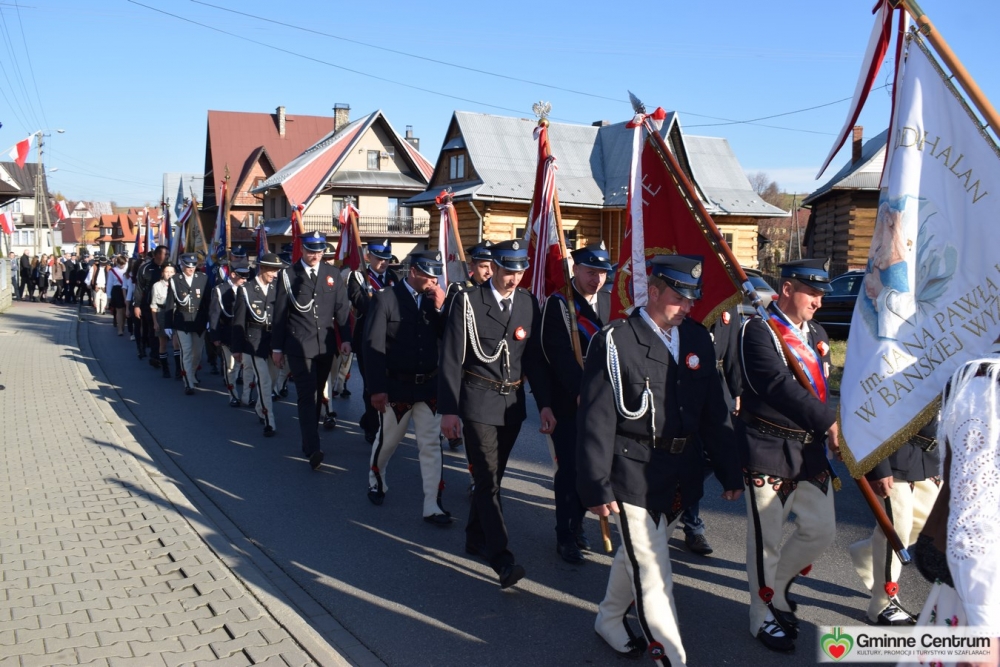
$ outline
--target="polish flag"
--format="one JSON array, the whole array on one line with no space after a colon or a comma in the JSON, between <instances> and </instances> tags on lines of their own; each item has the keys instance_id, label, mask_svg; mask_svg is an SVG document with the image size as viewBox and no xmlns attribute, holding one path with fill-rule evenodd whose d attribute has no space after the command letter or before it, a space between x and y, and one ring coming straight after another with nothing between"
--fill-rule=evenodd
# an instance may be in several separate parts
<instances>
[{"instance_id":1,"label":"polish flag","mask_svg":"<svg viewBox=\"0 0 1000 667\"><path fill-rule=\"evenodd\" d=\"M2 229L3 233L7 235L12 235L14 231L13 221L8 213L0 213L0 229Z\"/></svg>"},{"instance_id":2,"label":"polish flag","mask_svg":"<svg viewBox=\"0 0 1000 667\"><path fill-rule=\"evenodd\" d=\"M23 168L34 141L34 135L30 135L26 139L19 142L9 151L8 156L21 168Z\"/></svg>"},{"instance_id":3,"label":"polish flag","mask_svg":"<svg viewBox=\"0 0 1000 667\"><path fill-rule=\"evenodd\" d=\"M69 217L69 213L67 205L65 201L57 201L55 204L55 210L58 221L61 221Z\"/></svg>"}]
</instances>

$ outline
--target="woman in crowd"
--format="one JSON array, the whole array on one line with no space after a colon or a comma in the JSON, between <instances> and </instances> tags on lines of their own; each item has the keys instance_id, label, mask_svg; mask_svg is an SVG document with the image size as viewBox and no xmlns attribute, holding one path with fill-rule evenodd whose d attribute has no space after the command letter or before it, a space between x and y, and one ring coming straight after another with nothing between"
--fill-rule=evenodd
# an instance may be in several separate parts
<instances>
[{"instance_id":1,"label":"woman in crowd","mask_svg":"<svg viewBox=\"0 0 1000 667\"><path fill-rule=\"evenodd\" d=\"M162 308L167 299L169 284L175 273L175 267L166 263L161 270L161 279L153 285L151 304L151 310L153 315L154 327L159 343L159 357L164 378L170 378L169 364L167 362L167 348L168 336L165 330L172 329L172 323L169 318L171 314ZM175 342L174 349L179 351L179 347Z\"/></svg>"},{"instance_id":2,"label":"woman in crowd","mask_svg":"<svg viewBox=\"0 0 1000 667\"><path fill-rule=\"evenodd\" d=\"M113 266L108 269L106 283L110 299L109 304L113 314L118 336L123 336L127 311L126 304L131 301L132 283L126 268L127 261L123 255L117 255Z\"/></svg>"},{"instance_id":3,"label":"woman in crowd","mask_svg":"<svg viewBox=\"0 0 1000 667\"><path fill-rule=\"evenodd\" d=\"M55 289L52 301L57 302L62 301L62 288L64 277L64 264L59 257L53 255L51 262L50 273L51 282Z\"/></svg>"}]
</instances>

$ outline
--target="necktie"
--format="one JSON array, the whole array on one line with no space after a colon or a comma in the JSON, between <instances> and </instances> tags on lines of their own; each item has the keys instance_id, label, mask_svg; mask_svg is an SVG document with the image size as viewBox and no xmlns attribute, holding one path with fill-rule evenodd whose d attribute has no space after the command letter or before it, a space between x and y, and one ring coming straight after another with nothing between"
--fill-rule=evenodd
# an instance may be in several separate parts
<instances>
[{"instance_id":1,"label":"necktie","mask_svg":"<svg viewBox=\"0 0 1000 667\"><path fill-rule=\"evenodd\" d=\"M511 305L511 298L503 298L501 301L501 308L503 316L503 320L506 322L509 321Z\"/></svg>"},{"instance_id":2,"label":"necktie","mask_svg":"<svg viewBox=\"0 0 1000 667\"><path fill-rule=\"evenodd\" d=\"M316 274L315 269L310 268L309 272L309 276L311 281L315 282L316 278Z\"/></svg>"}]
</instances>

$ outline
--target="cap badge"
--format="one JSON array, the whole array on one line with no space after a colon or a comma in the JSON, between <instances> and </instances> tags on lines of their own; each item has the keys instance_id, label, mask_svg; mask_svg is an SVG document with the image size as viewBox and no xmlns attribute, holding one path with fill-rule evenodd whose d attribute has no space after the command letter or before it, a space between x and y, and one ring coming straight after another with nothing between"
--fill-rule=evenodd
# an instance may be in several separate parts
<instances>
[{"instance_id":1,"label":"cap badge","mask_svg":"<svg viewBox=\"0 0 1000 667\"><path fill-rule=\"evenodd\" d=\"M686 364L689 369L694 370L698 370L700 367L700 360L698 356L694 353L689 353L686 357Z\"/></svg>"},{"instance_id":2,"label":"cap badge","mask_svg":"<svg viewBox=\"0 0 1000 667\"><path fill-rule=\"evenodd\" d=\"M515 250L519 250L520 247L518 242L516 241L515 240L512 244L512 249Z\"/></svg>"},{"instance_id":3,"label":"cap badge","mask_svg":"<svg viewBox=\"0 0 1000 667\"><path fill-rule=\"evenodd\" d=\"M602 241L599 244L600 251L601 250L606 250L606 248L605 244L602 239Z\"/></svg>"},{"instance_id":4,"label":"cap badge","mask_svg":"<svg viewBox=\"0 0 1000 667\"><path fill-rule=\"evenodd\" d=\"M519 341L526 338L527 334L524 328L519 326L515 331L514 334L515 339Z\"/></svg>"},{"instance_id":5,"label":"cap badge","mask_svg":"<svg viewBox=\"0 0 1000 667\"><path fill-rule=\"evenodd\" d=\"M823 269L825 272L829 272L831 261L828 257L823 265Z\"/></svg>"},{"instance_id":6,"label":"cap badge","mask_svg":"<svg viewBox=\"0 0 1000 667\"><path fill-rule=\"evenodd\" d=\"M442 257L440 252L438 252L435 256L435 260L437 261L441 261Z\"/></svg>"},{"instance_id":7,"label":"cap badge","mask_svg":"<svg viewBox=\"0 0 1000 667\"><path fill-rule=\"evenodd\" d=\"M691 270L691 274L692 278L697 279L701 277L702 273L702 263L697 263Z\"/></svg>"}]
</instances>

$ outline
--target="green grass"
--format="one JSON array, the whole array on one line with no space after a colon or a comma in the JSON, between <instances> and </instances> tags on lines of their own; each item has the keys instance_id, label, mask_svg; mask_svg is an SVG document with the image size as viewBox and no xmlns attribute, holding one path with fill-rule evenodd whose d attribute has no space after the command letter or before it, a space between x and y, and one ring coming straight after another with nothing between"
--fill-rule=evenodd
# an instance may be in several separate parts
<instances>
[{"instance_id":1,"label":"green grass","mask_svg":"<svg viewBox=\"0 0 1000 667\"><path fill-rule=\"evenodd\" d=\"M839 394L846 353L847 340L831 340L831 363L830 376L828 379L828 386L832 392Z\"/></svg>"}]
</instances>

